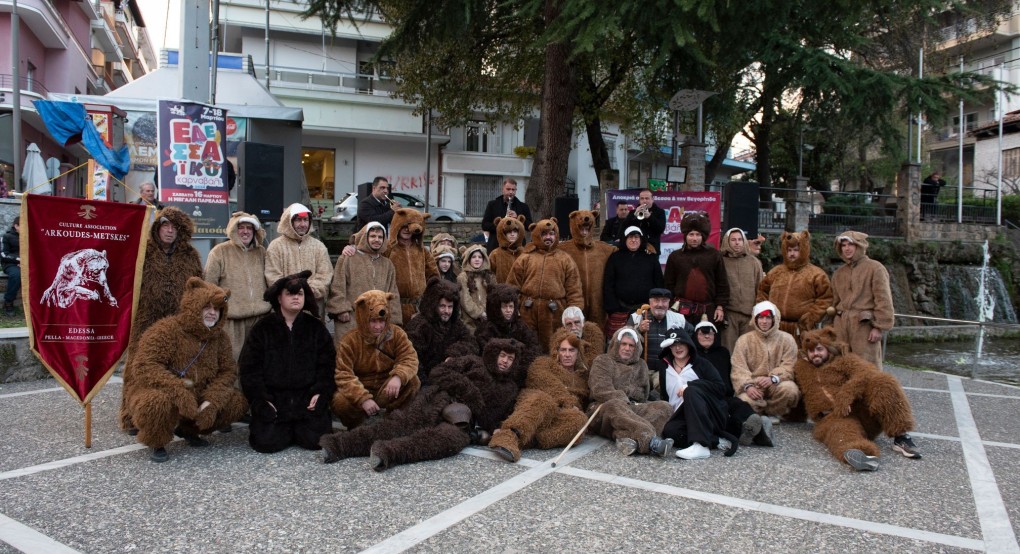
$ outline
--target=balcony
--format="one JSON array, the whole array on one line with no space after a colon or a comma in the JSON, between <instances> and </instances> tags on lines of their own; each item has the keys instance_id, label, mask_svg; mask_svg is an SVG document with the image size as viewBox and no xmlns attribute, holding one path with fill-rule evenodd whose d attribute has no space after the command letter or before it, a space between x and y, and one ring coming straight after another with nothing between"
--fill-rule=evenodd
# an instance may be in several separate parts
<instances>
[{"instance_id":1,"label":"balcony","mask_svg":"<svg viewBox=\"0 0 1020 554\"><path fill-rule=\"evenodd\" d=\"M979 29L975 18L970 18L959 23L942 28L938 37L940 41L936 49L950 56L959 53L967 55L967 51L971 53L1000 44L1013 38L1020 34L1020 16L1012 15L993 28Z\"/></svg>"},{"instance_id":2,"label":"balcony","mask_svg":"<svg viewBox=\"0 0 1020 554\"><path fill-rule=\"evenodd\" d=\"M317 71L308 69L282 66L270 66L270 89L294 89L306 91L311 91L353 94L388 98L396 88L395 79L369 74L347 73ZM265 82L266 69L264 65L254 65L253 69L256 77L260 82Z\"/></svg>"},{"instance_id":3,"label":"balcony","mask_svg":"<svg viewBox=\"0 0 1020 554\"><path fill-rule=\"evenodd\" d=\"M71 41L72 37L62 17L49 0L19 0L18 5L18 13L22 22L29 30L46 48L59 49L66 49ZM4 5L4 9L0 11L10 12L11 0L0 0L0 4Z\"/></svg>"}]
</instances>

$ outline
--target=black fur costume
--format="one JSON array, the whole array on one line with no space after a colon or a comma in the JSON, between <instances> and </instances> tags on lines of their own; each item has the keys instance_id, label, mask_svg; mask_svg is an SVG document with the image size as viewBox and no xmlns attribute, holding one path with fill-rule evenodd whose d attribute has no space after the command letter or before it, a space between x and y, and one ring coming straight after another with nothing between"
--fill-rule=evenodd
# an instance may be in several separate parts
<instances>
[{"instance_id":1,"label":"black fur costume","mask_svg":"<svg viewBox=\"0 0 1020 554\"><path fill-rule=\"evenodd\" d=\"M405 328L406 333L418 355L419 363L418 376L423 386L428 384L431 370L448 358L469 355L477 355L479 351L471 334L460 315L460 288L457 284L438 277L430 277L420 300L418 313L413 316ZM453 303L453 313L448 322L442 322L438 314L437 309L440 299L445 299Z\"/></svg>"},{"instance_id":2,"label":"black fur costume","mask_svg":"<svg viewBox=\"0 0 1020 554\"><path fill-rule=\"evenodd\" d=\"M520 361L523 344L511 339L495 339L486 346L482 358L473 355L454 358L434 368L430 385L422 388L414 399L406 408L394 411L379 423L325 436L319 442L326 451L325 463L331 463L350 457L372 456L369 461L372 468L379 471L401 464L444 458L458 454L470 441L468 430L447 422L442 413L453 403L461 403L470 408L474 425L491 433L513 409L525 369ZM515 359L510 371L504 374L498 371L497 359L501 351L515 352Z\"/></svg>"},{"instance_id":3,"label":"black fur costume","mask_svg":"<svg viewBox=\"0 0 1020 554\"><path fill-rule=\"evenodd\" d=\"M479 349L483 351L488 342L496 338L512 338L522 343L524 349L522 353L521 365L525 368L529 367L534 360L544 352L539 343L537 335L533 329L521 319L519 310L520 306L520 292L517 286L500 283L495 283L489 286L486 302L486 311L487 319L478 324L475 335ZM512 319L508 322L501 313L501 304L512 301L514 305L514 313Z\"/></svg>"}]
</instances>

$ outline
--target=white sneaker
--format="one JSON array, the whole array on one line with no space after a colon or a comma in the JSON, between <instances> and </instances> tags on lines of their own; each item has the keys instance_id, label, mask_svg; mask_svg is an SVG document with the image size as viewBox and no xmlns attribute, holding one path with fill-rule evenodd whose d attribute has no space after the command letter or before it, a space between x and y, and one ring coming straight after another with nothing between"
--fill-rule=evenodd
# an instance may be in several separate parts
<instances>
[{"instance_id":1,"label":"white sneaker","mask_svg":"<svg viewBox=\"0 0 1020 554\"><path fill-rule=\"evenodd\" d=\"M719 438L717 448L724 451L728 450L732 447L732 443L728 440L724 438Z\"/></svg>"},{"instance_id":2,"label":"white sneaker","mask_svg":"<svg viewBox=\"0 0 1020 554\"><path fill-rule=\"evenodd\" d=\"M676 457L687 460L705 459L710 457L710 452L708 448L698 443L694 443L690 446L676 452Z\"/></svg>"}]
</instances>

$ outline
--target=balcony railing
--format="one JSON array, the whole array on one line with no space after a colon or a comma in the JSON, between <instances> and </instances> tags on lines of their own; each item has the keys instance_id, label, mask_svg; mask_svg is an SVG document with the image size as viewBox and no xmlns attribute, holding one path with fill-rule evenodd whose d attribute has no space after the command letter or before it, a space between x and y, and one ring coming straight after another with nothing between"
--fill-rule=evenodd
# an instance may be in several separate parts
<instances>
[{"instance_id":1,"label":"balcony railing","mask_svg":"<svg viewBox=\"0 0 1020 554\"><path fill-rule=\"evenodd\" d=\"M308 69L282 66L270 66L270 87L297 88L307 90L359 94L388 97L396 88L396 81L388 77L381 77L371 74L318 71ZM266 72L264 65L255 65L253 69L256 76L260 81L264 81Z\"/></svg>"},{"instance_id":2,"label":"balcony railing","mask_svg":"<svg viewBox=\"0 0 1020 554\"><path fill-rule=\"evenodd\" d=\"M20 76L19 80L21 84L20 89L22 93L34 93L42 97L48 96L49 92L39 81L25 76ZM12 74L0 74L0 89L13 90L14 79Z\"/></svg>"}]
</instances>

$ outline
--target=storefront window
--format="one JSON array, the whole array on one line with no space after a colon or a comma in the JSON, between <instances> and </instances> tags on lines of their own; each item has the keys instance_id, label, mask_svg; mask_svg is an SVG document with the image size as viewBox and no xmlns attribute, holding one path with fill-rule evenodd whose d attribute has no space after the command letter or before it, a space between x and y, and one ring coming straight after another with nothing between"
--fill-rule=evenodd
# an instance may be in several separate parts
<instances>
[{"instance_id":1,"label":"storefront window","mask_svg":"<svg viewBox=\"0 0 1020 554\"><path fill-rule=\"evenodd\" d=\"M305 179L305 183L312 203L311 209L318 215L330 218L333 214L335 170L335 149L302 148L302 167Z\"/></svg>"}]
</instances>

